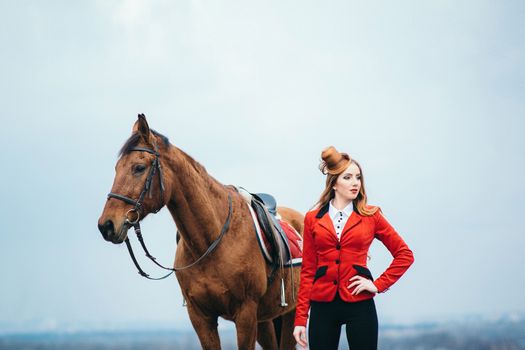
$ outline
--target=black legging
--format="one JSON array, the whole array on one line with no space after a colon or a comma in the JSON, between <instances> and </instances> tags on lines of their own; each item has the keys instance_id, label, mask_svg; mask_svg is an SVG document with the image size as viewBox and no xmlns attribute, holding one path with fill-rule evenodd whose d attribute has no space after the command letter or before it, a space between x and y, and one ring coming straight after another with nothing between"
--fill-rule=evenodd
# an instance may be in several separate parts
<instances>
[{"instance_id":1,"label":"black legging","mask_svg":"<svg viewBox=\"0 0 525 350\"><path fill-rule=\"evenodd\" d=\"M350 350L377 350L378 328L378 322L375 304L373 298L357 302L344 302L337 293L335 299L330 302L311 302L309 329L308 328L309 348L312 350L322 349L324 350L337 349L339 343L341 328L342 324L346 324L346 330L347 338Z\"/></svg>"}]
</instances>

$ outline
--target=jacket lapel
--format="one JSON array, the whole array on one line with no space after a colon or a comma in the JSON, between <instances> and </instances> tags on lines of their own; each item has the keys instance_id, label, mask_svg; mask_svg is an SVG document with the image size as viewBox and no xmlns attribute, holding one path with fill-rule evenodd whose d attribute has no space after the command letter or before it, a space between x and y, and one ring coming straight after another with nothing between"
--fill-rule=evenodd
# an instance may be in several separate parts
<instances>
[{"instance_id":1,"label":"jacket lapel","mask_svg":"<svg viewBox=\"0 0 525 350\"><path fill-rule=\"evenodd\" d=\"M361 217L358 213L354 211L348 219L345 225L341 234L341 238L340 239L342 240L344 236L350 229L356 225L361 221Z\"/></svg>"},{"instance_id":2,"label":"jacket lapel","mask_svg":"<svg viewBox=\"0 0 525 350\"><path fill-rule=\"evenodd\" d=\"M334 226L329 214L328 213L328 203L327 205L321 208L316 216L317 219L318 217L318 224L329 232L330 232L332 237L337 240L337 237Z\"/></svg>"},{"instance_id":3,"label":"jacket lapel","mask_svg":"<svg viewBox=\"0 0 525 350\"><path fill-rule=\"evenodd\" d=\"M328 213L324 215L323 216L319 221L319 225L335 235L336 235L334 225L333 227L333 223Z\"/></svg>"}]
</instances>

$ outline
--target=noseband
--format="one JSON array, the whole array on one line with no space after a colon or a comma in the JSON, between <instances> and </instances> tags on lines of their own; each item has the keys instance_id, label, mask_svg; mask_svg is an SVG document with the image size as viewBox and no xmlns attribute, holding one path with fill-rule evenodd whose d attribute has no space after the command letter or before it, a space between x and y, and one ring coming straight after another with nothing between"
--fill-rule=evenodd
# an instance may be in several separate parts
<instances>
[{"instance_id":1,"label":"noseband","mask_svg":"<svg viewBox=\"0 0 525 350\"><path fill-rule=\"evenodd\" d=\"M151 260L158 266L163 269L171 271L167 274L158 278L154 278L143 271L135 257L131 244L126 234L125 242L130 256L140 275L151 280L161 280L166 278L174 272L192 267L212 252L217 246L229 227L232 211L232 202L230 194L228 192L228 202L229 206L228 215L219 235L202 255L191 264L181 267L168 268L157 262L155 257L150 254L146 246L141 233L140 223L140 214L144 211L143 202L145 196L149 191L149 198L151 198L152 184L154 175L158 172L159 178L161 203L160 207L152 212L157 213L164 205L164 190L165 192L162 170L159 157L158 149L156 144L154 144L154 150L146 148L138 147L131 148L129 151L147 152L155 155L155 159L152 161L149 173L138 199L136 200L123 195L112 192L108 193L108 199L113 198L123 201L128 204L135 206L126 212L125 224L133 227L139 241L147 257ZM136 219L130 220L128 215L132 212L136 214Z\"/></svg>"}]
</instances>

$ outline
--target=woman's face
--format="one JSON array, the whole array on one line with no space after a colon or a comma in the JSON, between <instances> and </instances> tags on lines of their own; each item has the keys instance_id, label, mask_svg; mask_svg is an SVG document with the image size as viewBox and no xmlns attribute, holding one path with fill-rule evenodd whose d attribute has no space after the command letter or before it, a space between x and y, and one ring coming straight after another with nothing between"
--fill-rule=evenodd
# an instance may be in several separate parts
<instances>
[{"instance_id":1,"label":"woman's face","mask_svg":"<svg viewBox=\"0 0 525 350\"><path fill-rule=\"evenodd\" d=\"M343 173L339 175L334 186L335 196L346 201L352 201L357 198L359 192L361 187L361 175L358 167L355 163L351 163Z\"/></svg>"}]
</instances>

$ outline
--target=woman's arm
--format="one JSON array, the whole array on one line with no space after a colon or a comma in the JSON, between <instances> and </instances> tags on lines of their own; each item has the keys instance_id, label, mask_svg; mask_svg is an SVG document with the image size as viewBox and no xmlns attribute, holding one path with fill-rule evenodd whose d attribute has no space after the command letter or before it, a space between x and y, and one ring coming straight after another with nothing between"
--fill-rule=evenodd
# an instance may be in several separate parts
<instances>
[{"instance_id":1,"label":"woman's arm","mask_svg":"<svg viewBox=\"0 0 525 350\"><path fill-rule=\"evenodd\" d=\"M308 317L308 313L310 306L310 291L312 286L317 264L317 254L315 250L315 244L313 240L312 229L312 218L311 220L312 212L306 214L304 221L303 242L302 261L302 265L300 277L300 284L298 293L298 297L296 309L296 313L294 325L297 326L306 326Z\"/></svg>"},{"instance_id":2,"label":"woman's arm","mask_svg":"<svg viewBox=\"0 0 525 350\"><path fill-rule=\"evenodd\" d=\"M387 248L394 258L390 265L380 277L373 282L377 288L379 293L384 292L400 278L412 264L414 261L413 253L401 237L388 222L381 212L379 207L378 211L374 214L376 222L375 234L375 238L379 239Z\"/></svg>"}]
</instances>

